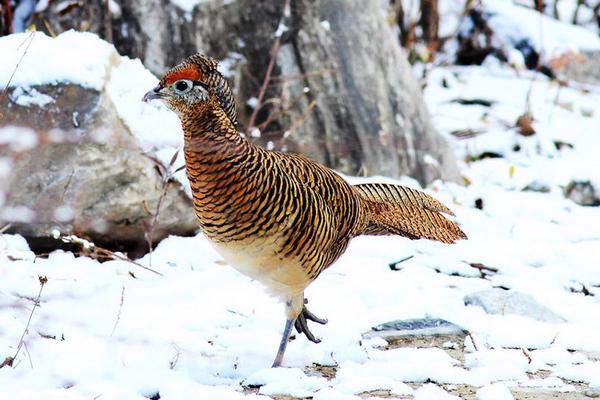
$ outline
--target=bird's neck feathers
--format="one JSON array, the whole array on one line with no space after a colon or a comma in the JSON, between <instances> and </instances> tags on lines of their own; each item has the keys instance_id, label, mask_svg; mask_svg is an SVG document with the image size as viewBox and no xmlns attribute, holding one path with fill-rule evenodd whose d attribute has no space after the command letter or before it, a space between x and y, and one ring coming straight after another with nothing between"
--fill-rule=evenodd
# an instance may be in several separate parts
<instances>
[{"instance_id":1,"label":"bird's neck feathers","mask_svg":"<svg viewBox=\"0 0 600 400\"><path fill-rule=\"evenodd\" d=\"M250 144L238 131L226 112L221 107L219 103L216 99L211 99L196 106L188 112L180 115L183 129L186 149L197 153L210 153L208 154L236 152L247 148Z\"/></svg>"}]
</instances>

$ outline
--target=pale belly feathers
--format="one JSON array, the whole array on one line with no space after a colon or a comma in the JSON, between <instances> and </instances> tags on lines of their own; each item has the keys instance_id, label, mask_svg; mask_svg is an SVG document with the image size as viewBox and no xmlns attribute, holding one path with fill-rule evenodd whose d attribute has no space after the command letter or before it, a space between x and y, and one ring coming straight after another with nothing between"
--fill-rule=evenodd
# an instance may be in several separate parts
<instances>
[{"instance_id":1,"label":"pale belly feathers","mask_svg":"<svg viewBox=\"0 0 600 400\"><path fill-rule=\"evenodd\" d=\"M245 275L260 282L265 285L270 293L284 301L301 294L310 282L302 266L295 259L285 258L280 254L280 247L277 243L277 237L257 239L251 243L235 242L220 242L209 240L218 253L222 256L226 263Z\"/></svg>"}]
</instances>

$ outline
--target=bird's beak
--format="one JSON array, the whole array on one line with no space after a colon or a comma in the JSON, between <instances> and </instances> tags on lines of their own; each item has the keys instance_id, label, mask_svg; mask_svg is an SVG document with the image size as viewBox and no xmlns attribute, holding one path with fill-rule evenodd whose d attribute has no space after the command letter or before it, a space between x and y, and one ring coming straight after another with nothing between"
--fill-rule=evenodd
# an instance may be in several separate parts
<instances>
[{"instance_id":1,"label":"bird's beak","mask_svg":"<svg viewBox=\"0 0 600 400\"><path fill-rule=\"evenodd\" d=\"M151 100L164 98L164 95L159 92L163 88L160 84L153 89L149 91L143 96L142 100L143 102L147 102Z\"/></svg>"}]
</instances>

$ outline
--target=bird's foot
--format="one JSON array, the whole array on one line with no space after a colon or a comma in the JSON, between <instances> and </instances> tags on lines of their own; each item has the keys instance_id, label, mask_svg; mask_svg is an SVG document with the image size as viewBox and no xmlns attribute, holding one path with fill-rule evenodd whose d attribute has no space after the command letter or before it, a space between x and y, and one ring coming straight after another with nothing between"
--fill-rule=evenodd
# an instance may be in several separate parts
<instances>
[{"instance_id":1,"label":"bird's foot","mask_svg":"<svg viewBox=\"0 0 600 400\"><path fill-rule=\"evenodd\" d=\"M298 316L294 324L297 332L301 334L304 333L309 340L315 343L320 343L321 339L315 337L308 327L307 321L312 321L322 325L326 324L328 322L327 319L322 319L317 317L311 312L307 308L304 304L302 311ZM305 298L304 303L306 304L309 302Z\"/></svg>"}]
</instances>

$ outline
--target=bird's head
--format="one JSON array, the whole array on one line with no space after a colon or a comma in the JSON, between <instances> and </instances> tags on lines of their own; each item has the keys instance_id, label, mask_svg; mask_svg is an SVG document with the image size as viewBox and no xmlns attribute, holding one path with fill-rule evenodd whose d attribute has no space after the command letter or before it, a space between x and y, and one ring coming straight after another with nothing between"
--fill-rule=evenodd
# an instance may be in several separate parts
<instances>
[{"instance_id":1,"label":"bird's head","mask_svg":"<svg viewBox=\"0 0 600 400\"><path fill-rule=\"evenodd\" d=\"M222 108L235 126L237 122L235 103L231 90L226 80L217 69L218 63L213 59L198 53L189 57L168 71L162 78L157 86L145 94L143 98L145 102L156 99L163 101L171 110L178 114L181 118L203 106L214 105Z\"/></svg>"}]
</instances>

